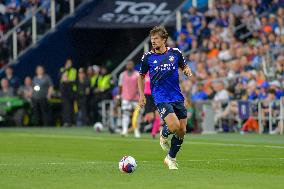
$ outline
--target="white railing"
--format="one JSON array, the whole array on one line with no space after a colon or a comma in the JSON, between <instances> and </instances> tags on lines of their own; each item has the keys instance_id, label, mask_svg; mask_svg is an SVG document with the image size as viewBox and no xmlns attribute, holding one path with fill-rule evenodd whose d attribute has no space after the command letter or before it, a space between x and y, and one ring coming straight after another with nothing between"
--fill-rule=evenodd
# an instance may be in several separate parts
<instances>
[{"instance_id":1,"label":"white railing","mask_svg":"<svg viewBox=\"0 0 284 189\"><path fill-rule=\"evenodd\" d=\"M36 44L39 39L38 37L37 26L37 21L36 14L43 10L45 8L42 4L42 6L38 7L35 6L32 11L32 16L28 17L23 20L16 26L10 30L3 36L3 40L5 41L9 39L12 35L12 57L14 62L18 57L19 53L17 44L18 44L17 34L17 30L30 21L32 21L31 25L32 31L32 45ZM54 29L56 25L56 2L55 0L51 0L50 3L50 22L51 28L48 30L53 29ZM74 13L75 5L75 0L69 0L70 11L69 12L70 15Z\"/></svg>"},{"instance_id":2,"label":"white railing","mask_svg":"<svg viewBox=\"0 0 284 189\"><path fill-rule=\"evenodd\" d=\"M263 101L249 101L249 105L250 117L251 117L258 121L259 128L258 133L263 135L264 129L264 123L268 121L268 132L273 134L273 123L278 121L277 127L279 127L279 133L283 136L284 116L284 99L283 96L280 100L276 100L270 103L268 108L269 114L264 116L263 109L262 105ZM216 110L213 108L213 104L219 103L215 101L211 101L207 100L208 101L199 101L195 103L195 108L196 114L195 112L196 117L195 118L200 125L202 130L202 133L206 134L211 133L217 133L215 126L222 125L222 120L234 120L239 122L238 124L240 125L242 120L237 112L234 117L231 113L225 117L221 117L218 122L214 122L216 121L214 118L216 114ZM102 114L102 122L104 126L112 129L116 129L121 123L117 120L121 120L121 108L117 105L117 101L113 100L103 100L102 103L101 116ZM253 105L258 108L255 110L251 110ZM277 107L273 107L274 104L277 104ZM254 114L253 111L258 111ZM276 110L278 113L275 114ZM226 102L229 104L230 102ZM113 112L117 112L116 114Z\"/></svg>"}]
</instances>

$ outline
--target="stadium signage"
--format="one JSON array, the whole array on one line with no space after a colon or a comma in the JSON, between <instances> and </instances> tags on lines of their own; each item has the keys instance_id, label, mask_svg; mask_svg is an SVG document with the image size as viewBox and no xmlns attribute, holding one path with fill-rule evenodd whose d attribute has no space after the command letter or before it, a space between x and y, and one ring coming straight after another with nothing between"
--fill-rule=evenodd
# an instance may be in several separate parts
<instances>
[{"instance_id":1,"label":"stadium signage","mask_svg":"<svg viewBox=\"0 0 284 189\"><path fill-rule=\"evenodd\" d=\"M150 2L149 1L129 0L116 0L114 1L103 1L95 7L91 14L84 18L75 25L78 27L83 27L106 28L118 28L141 27L150 27L154 25L161 24L173 11L177 6L181 3L177 1L172 1L166 2L163 0L158 0ZM173 23L175 17L171 17L169 21Z\"/></svg>"}]
</instances>

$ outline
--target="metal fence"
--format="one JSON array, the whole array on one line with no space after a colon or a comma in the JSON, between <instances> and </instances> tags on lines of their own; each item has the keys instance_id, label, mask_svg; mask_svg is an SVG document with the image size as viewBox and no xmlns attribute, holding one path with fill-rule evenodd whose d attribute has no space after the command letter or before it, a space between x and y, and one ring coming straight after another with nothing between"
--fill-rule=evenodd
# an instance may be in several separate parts
<instances>
[{"instance_id":1,"label":"metal fence","mask_svg":"<svg viewBox=\"0 0 284 189\"><path fill-rule=\"evenodd\" d=\"M218 131L227 132L241 132L244 124L250 119L254 119L258 123L258 127L257 131L259 134L268 133L272 134L276 129L278 133L283 134L284 120L284 99L283 97L279 100L275 100L270 102L264 101L229 101L225 102L215 101L201 101L194 103L193 107L195 111L195 115L194 119L197 127L201 130L202 134L217 133ZM121 110L119 105L117 101L111 100L106 100L101 103L102 122L104 126L113 129L117 128L117 126L121 125ZM222 127L227 124L228 130L226 131Z\"/></svg>"}]
</instances>

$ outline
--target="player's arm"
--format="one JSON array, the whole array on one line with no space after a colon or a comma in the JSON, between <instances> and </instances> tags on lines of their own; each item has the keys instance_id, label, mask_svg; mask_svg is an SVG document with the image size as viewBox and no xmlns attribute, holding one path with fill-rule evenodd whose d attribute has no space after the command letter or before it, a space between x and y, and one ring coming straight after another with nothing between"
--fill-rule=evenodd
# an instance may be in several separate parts
<instances>
[{"instance_id":1,"label":"player's arm","mask_svg":"<svg viewBox=\"0 0 284 189\"><path fill-rule=\"evenodd\" d=\"M145 93L144 95L144 90L145 76L146 74L149 70L149 66L147 62L147 58L145 53L142 58L140 63L140 67L138 81L139 98L139 105L141 108L145 106L146 102Z\"/></svg>"},{"instance_id":2,"label":"player's arm","mask_svg":"<svg viewBox=\"0 0 284 189\"><path fill-rule=\"evenodd\" d=\"M180 87L182 92L184 92L185 89L184 84L182 80L182 72L183 72L181 68L178 69L179 77L179 81Z\"/></svg>"},{"instance_id":3,"label":"player's arm","mask_svg":"<svg viewBox=\"0 0 284 189\"><path fill-rule=\"evenodd\" d=\"M139 105L141 108L145 106L146 102L146 100L144 92L144 91L145 75L141 75L141 73L139 77L138 76L138 81L139 97Z\"/></svg>"},{"instance_id":4,"label":"player's arm","mask_svg":"<svg viewBox=\"0 0 284 189\"><path fill-rule=\"evenodd\" d=\"M181 52L180 52L177 48L179 57L178 63L179 69L180 67L182 71L187 77L191 77L192 76L192 72L189 66L187 65L185 60Z\"/></svg>"},{"instance_id":5,"label":"player's arm","mask_svg":"<svg viewBox=\"0 0 284 189\"><path fill-rule=\"evenodd\" d=\"M192 76L192 72L189 66L187 64L182 70L184 74L188 77L191 77Z\"/></svg>"}]
</instances>

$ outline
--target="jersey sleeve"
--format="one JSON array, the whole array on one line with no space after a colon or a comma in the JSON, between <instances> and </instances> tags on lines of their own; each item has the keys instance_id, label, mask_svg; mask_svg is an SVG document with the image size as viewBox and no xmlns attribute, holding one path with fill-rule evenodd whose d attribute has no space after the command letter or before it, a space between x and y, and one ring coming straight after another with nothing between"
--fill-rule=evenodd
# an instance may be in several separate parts
<instances>
[{"instance_id":1,"label":"jersey sleeve","mask_svg":"<svg viewBox=\"0 0 284 189\"><path fill-rule=\"evenodd\" d=\"M178 57L178 67L182 69L187 65L185 59L182 54L180 50L177 48L173 48L176 50Z\"/></svg>"},{"instance_id":2,"label":"jersey sleeve","mask_svg":"<svg viewBox=\"0 0 284 189\"><path fill-rule=\"evenodd\" d=\"M145 76L146 74L149 70L149 66L147 62L147 59L146 54L144 54L141 59L140 64L139 74Z\"/></svg>"}]
</instances>

